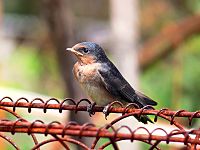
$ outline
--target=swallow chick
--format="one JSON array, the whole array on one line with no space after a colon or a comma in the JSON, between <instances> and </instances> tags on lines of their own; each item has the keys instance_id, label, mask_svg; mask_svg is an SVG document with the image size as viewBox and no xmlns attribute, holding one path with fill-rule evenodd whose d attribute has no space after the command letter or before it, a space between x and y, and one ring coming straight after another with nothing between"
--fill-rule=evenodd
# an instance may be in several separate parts
<instances>
[{"instance_id":1,"label":"swallow chick","mask_svg":"<svg viewBox=\"0 0 200 150\"><path fill-rule=\"evenodd\" d=\"M79 83L84 92L98 105L102 106L106 106L110 103L117 100L125 104L130 103L135 103L141 108L147 105L151 105L154 106L158 104L150 98L139 92L134 90L121 74L114 64L109 60L104 51L98 44L91 42L83 42L77 44L71 48L67 48L66 50L70 51L75 54L78 60L73 67L73 71L75 78ZM144 115L139 117L135 114L136 119L146 124L148 121L153 123L148 116Z\"/></svg>"}]
</instances>

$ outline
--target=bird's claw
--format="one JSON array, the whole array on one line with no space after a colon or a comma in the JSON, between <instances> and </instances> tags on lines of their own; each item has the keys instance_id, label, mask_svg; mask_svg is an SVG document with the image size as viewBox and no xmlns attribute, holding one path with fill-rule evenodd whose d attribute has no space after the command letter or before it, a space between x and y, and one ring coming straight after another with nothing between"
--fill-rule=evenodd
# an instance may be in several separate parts
<instances>
[{"instance_id":1,"label":"bird's claw","mask_svg":"<svg viewBox=\"0 0 200 150\"><path fill-rule=\"evenodd\" d=\"M90 117L96 113L93 111L94 107L96 104L97 103L91 103L93 104L89 104L87 107L87 112L88 112Z\"/></svg>"},{"instance_id":2,"label":"bird's claw","mask_svg":"<svg viewBox=\"0 0 200 150\"><path fill-rule=\"evenodd\" d=\"M109 105L108 105L104 107L103 112L105 116L106 121L107 119L108 114L109 116L109 110L108 112L109 108Z\"/></svg>"}]
</instances>

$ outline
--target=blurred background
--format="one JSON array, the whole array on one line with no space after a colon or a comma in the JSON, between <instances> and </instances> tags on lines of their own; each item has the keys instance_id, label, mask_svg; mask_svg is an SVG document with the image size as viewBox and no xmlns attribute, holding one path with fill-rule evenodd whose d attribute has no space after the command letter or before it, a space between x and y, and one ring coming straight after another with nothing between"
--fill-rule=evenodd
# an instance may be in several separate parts
<instances>
[{"instance_id":1,"label":"blurred background","mask_svg":"<svg viewBox=\"0 0 200 150\"><path fill-rule=\"evenodd\" d=\"M200 94L200 0L195 0L191 1L185 0L128 0L124 1L118 0L75 0L61 0L57 1L53 0L36 0L32 1L22 0L12 1L4 0L0 0L0 96L21 97L25 95L32 95L32 97L55 97L61 99L67 97L71 97L76 99L85 98L84 92L83 94L74 79L71 70L76 59L73 55L65 51L66 47L70 47L79 42L86 41L90 41L98 43L105 49L108 56L116 65L130 84L158 102L157 109L164 108L169 108L174 110L185 109L192 111L198 110L200 106L199 100ZM75 120L82 123L92 121L86 113L83 120L76 120L75 114L69 114L70 120ZM193 126L199 126L199 122L194 119ZM96 123L100 125L100 120Z\"/></svg>"}]
</instances>

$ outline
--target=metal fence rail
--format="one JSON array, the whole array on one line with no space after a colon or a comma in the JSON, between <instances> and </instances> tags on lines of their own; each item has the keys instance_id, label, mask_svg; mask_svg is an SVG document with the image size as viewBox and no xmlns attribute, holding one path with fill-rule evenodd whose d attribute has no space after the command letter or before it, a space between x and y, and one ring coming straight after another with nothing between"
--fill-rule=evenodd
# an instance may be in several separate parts
<instances>
[{"instance_id":1,"label":"metal fence rail","mask_svg":"<svg viewBox=\"0 0 200 150\"><path fill-rule=\"evenodd\" d=\"M9 137L4 135L3 132L10 132L11 134L20 133L26 133L32 137L34 145L33 149L40 149L40 147L46 144L57 141L66 149L70 149L68 144L71 143L78 145L84 149L103 149L110 145L112 145L114 149L118 149L117 143L118 141L127 140L127 142L141 141L150 145L150 149L159 149L158 145L162 142L166 142L166 144L172 143L182 143L189 149L198 149L198 146L200 146L200 129L192 129L186 130L186 128L175 119L178 117L187 118L190 126L194 118L200 118L200 111L192 112L184 110L173 111L166 109L155 110L152 106L147 106L139 110L136 104L131 104L124 106L119 102L114 102L110 104L107 108L106 116L110 113L121 113L122 115L114 119L108 124L101 127L97 127L93 124L87 123L80 125L75 122L70 122L63 124L57 121L54 121L46 125L42 120L36 120L32 122L28 121L21 117L15 112L18 107L25 108L30 114L32 109L43 109L44 113L48 112L48 109L55 109L62 114L63 110L78 111L86 111L88 106L87 105L91 105L93 112L101 112L105 109L102 107L96 106L86 99L83 99L76 103L74 99L66 99L60 102L58 99L52 98L46 101L40 98L36 98L32 100L29 100L25 98L20 98L15 101L9 97L3 97L0 101L0 110L8 112L18 119L14 120L0 119L0 137L8 141L16 149L20 149L14 141ZM142 115L155 115L154 121L156 122L159 117L164 119L177 128L169 132L164 129L160 128L156 128L152 131L149 131L148 127L139 127L133 130L130 126L126 126L116 127L114 125L121 120L126 119L124 118L135 116L133 115L138 115L139 117ZM89 146L72 137L94 137L93 145ZM35 135L38 134L43 134L46 136L51 134L52 138L40 142L39 143ZM97 144L101 138L106 138L110 140L97 148ZM122 132L123 129L127 130L127 132ZM119 107L112 107L117 105ZM162 134L158 133L159 130ZM140 132L142 129L143 133Z\"/></svg>"}]
</instances>

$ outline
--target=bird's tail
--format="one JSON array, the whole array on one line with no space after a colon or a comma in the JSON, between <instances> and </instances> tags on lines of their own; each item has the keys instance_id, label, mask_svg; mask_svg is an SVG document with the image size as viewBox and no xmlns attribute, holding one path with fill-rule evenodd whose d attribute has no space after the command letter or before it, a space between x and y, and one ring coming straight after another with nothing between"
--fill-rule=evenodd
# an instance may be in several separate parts
<instances>
[{"instance_id":1,"label":"bird's tail","mask_svg":"<svg viewBox=\"0 0 200 150\"><path fill-rule=\"evenodd\" d=\"M136 92L136 96L137 96L139 100L139 104L138 102L140 108L141 108L147 105L151 105L153 106L157 105L157 102L156 102L150 98L143 94L137 91L134 92ZM145 124L147 124L149 122L153 123L153 121L146 115L142 115L139 117L140 116L135 116L136 119L141 122ZM146 109L148 109L147 107Z\"/></svg>"},{"instance_id":2,"label":"bird's tail","mask_svg":"<svg viewBox=\"0 0 200 150\"><path fill-rule=\"evenodd\" d=\"M135 92L135 93L137 96L141 104L145 106L145 105L149 105L156 106L157 104L157 102L156 102L147 96L140 92L136 91Z\"/></svg>"},{"instance_id":3,"label":"bird's tail","mask_svg":"<svg viewBox=\"0 0 200 150\"><path fill-rule=\"evenodd\" d=\"M140 116L140 117L137 115L133 116L140 122L145 123L143 124L148 124L148 122L154 123L148 116L144 115Z\"/></svg>"}]
</instances>

